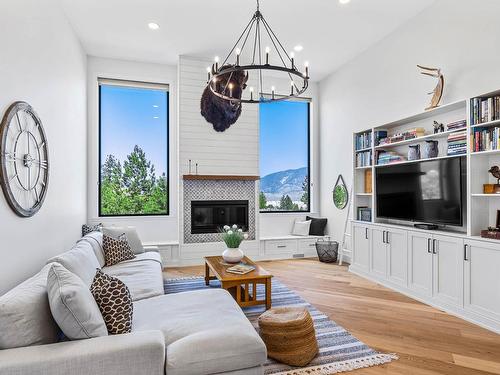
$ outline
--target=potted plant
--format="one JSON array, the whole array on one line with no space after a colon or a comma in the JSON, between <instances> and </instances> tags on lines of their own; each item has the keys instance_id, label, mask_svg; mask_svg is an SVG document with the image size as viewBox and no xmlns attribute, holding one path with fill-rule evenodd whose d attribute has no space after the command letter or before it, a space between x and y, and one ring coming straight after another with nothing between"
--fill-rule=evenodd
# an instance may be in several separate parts
<instances>
[{"instance_id":1,"label":"potted plant","mask_svg":"<svg viewBox=\"0 0 500 375\"><path fill-rule=\"evenodd\" d=\"M225 243L227 247L222 256L225 262L230 263L239 263L244 256L244 253L238 248L243 240L248 239L248 234L242 232L244 231L235 224L231 226L225 225L222 230L222 238Z\"/></svg>"}]
</instances>

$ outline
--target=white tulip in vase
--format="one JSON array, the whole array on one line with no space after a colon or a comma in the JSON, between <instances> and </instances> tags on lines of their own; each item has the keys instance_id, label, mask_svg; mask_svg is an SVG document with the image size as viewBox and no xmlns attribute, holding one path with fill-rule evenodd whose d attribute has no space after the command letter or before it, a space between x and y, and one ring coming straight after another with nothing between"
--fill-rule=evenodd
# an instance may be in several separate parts
<instances>
[{"instance_id":1,"label":"white tulip in vase","mask_svg":"<svg viewBox=\"0 0 500 375\"><path fill-rule=\"evenodd\" d=\"M244 253L238 248L243 240L248 239L248 234L242 232L244 231L235 224L231 227L225 224L222 231L222 238L225 243L227 247L222 256L225 262L230 263L236 263L240 262L244 258Z\"/></svg>"}]
</instances>

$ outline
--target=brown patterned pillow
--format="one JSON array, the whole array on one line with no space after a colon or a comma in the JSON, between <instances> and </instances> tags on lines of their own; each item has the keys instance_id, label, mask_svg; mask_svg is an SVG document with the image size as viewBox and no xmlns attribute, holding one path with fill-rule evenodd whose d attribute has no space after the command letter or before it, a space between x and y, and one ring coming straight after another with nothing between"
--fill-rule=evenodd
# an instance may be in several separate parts
<instances>
[{"instance_id":1,"label":"brown patterned pillow","mask_svg":"<svg viewBox=\"0 0 500 375\"><path fill-rule=\"evenodd\" d=\"M130 333L132 328L133 306L131 295L127 286L117 278L107 275L98 268L96 274L90 288L92 294L100 310L109 334L117 334Z\"/></svg>"},{"instance_id":2,"label":"brown patterned pillow","mask_svg":"<svg viewBox=\"0 0 500 375\"><path fill-rule=\"evenodd\" d=\"M121 236L117 239L103 234L103 248L106 266L111 266L126 260L134 259L135 256L125 236Z\"/></svg>"}]
</instances>

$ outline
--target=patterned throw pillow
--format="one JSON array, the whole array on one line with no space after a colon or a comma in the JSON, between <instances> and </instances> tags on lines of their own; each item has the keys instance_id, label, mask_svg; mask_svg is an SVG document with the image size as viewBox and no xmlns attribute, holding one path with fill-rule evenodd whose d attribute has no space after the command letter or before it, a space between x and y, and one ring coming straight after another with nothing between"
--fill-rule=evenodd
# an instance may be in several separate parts
<instances>
[{"instance_id":1,"label":"patterned throw pillow","mask_svg":"<svg viewBox=\"0 0 500 375\"><path fill-rule=\"evenodd\" d=\"M133 305L131 295L127 286L117 278L107 275L98 268L96 274L90 288L90 290L100 310L109 334L119 334L130 333L132 329Z\"/></svg>"},{"instance_id":2,"label":"patterned throw pillow","mask_svg":"<svg viewBox=\"0 0 500 375\"><path fill-rule=\"evenodd\" d=\"M135 255L131 249L125 236L121 236L117 239L104 235L103 236L103 246L105 261L105 266L111 266L126 260L134 259Z\"/></svg>"},{"instance_id":3,"label":"patterned throw pillow","mask_svg":"<svg viewBox=\"0 0 500 375\"><path fill-rule=\"evenodd\" d=\"M83 224L82 227L82 237L92 232L102 232L103 225L101 223L94 225Z\"/></svg>"}]
</instances>

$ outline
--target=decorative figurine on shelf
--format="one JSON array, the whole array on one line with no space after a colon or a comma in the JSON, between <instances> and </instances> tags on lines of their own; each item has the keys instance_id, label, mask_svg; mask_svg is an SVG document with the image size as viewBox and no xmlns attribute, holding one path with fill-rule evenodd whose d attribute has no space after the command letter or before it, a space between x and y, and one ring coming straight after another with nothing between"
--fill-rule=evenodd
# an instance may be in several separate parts
<instances>
[{"instance_id":1,"label":"decorative figurine on shelf","mask_svg":"<svg viewBox=\"0 0 500 375\"><path fill-rule=\"evenodd\" d=\"M420 158L420 145L416 144L414 145L409 145L408 158L409 161L415 160L419 160Z\"/></svg>"},{"instance_id":2,"label":"decorative figurine on shelf","mask_svg":"<svg viewBox=\"0 0 500 375\"><path fill-rule=\"evenodd\" d=\"M433 124L434 130L434 134L436 134L441 133L445 131L444 125L443 123L439 123L436 121L434 121Z\"/></svg>"},{"instance_id":3,"label":"decorative figurine on shelf","mask_svg":"<svg viewBox=\"0 0 500 375\"><path fill-rule=\"evenodd\" d=\"M427 94L432 95L431 102L430 104L425 110L433 109L438 107L443 94L444 84L444 77L442 73L440 68L431 68L420 65L416 66L421 69L421 74L426 75L437 78L438 82L436 86L432 92Z\"/></svg>"},{"instance_id":4,"label":"decorative figurine on shelf","mask_svg":"<svg viewBox=\"0 0 500 375\"><path fill-rule=\"evenodd\" d=\"M439 142L434 140L427 140L424 146L423 154L423 158L425 159L438 157L439 153L439 150L438 146Z\"/></svg>"},{"instance_id":5,"label":"decorative figurine on shelf","mask_svg":"<svg viewBox=\"0 0 500 375\"><path fill-rule=\"evenodd\" d=\"M500 194L500 168L497 166L492 166L489 170L488 172L492 174L493 177L497 179L497 183L493 185L493 189L492 193L495 194Z\"/></svg>"}]
</instances>

